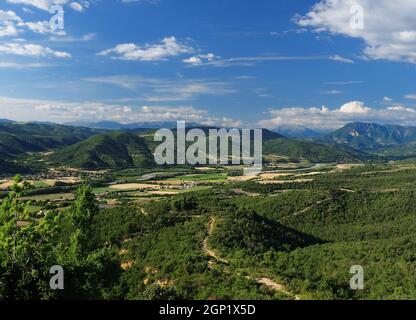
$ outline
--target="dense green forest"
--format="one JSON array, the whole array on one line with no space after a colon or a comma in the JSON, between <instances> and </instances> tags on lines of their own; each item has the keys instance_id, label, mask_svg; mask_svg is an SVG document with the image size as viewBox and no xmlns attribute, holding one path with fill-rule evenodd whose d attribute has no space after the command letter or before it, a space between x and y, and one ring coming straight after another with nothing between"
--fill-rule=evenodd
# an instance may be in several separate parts
<instances>
[{"instance_id":1,"label":"dense green forest","mask_svg":"<svg viewBox=\"0 0 416 320\"><path fill-rule=\"evenodd\" d=\"M62 211L49 211L40 219L27 211L28 203L18 199L25 186L16 182L2 204L0 213L0 250L2 257L0 268L0 298L8 299L206 299L416 299L416 240L415 169L405 169L395 171L384 165L366 165L339 172L324 173L316 177L313 182L278 184L263 185L255 182L239 182L229 185L218 185L215 189L175 196L138 205L126 203L112 208L99 208L89 186L80 186L76 192L76 198L71 207ZM65 291L54 291L49 288L49 267L60 264L65 270ZM349 282L351 277L350 267L358 264L365 269L365 290L351 290ZM236 195L232 188L245 188L256 191L257 195ZM270 282L281 286L273 287Z\"/></svg>"},{"instance_id":2,"label":"dense green forest","mask_svg":"<svg viewBox=\"0 0 416 320\"><path fill-rule=\"evenodd\" d=\"M116 169L121 168L154 166L153 156L150 150L147 146L143 138L130 133L120 132L114 132L103 135L98 135L86 140L59 150L45 159L57 165L64 165L75 168L94 169L104 169L111 168Z\"/></svg>"}]
</instances>

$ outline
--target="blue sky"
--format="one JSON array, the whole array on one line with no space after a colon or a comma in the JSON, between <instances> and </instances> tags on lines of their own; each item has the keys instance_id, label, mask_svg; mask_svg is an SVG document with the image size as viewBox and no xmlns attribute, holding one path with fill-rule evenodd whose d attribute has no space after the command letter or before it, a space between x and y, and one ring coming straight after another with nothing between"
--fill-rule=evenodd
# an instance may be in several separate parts
<instances>
[{"instance_id":1,"label":"blue sky","mask_svg":"<svg viewBox=\"0 0 416 320\"><path fill-rule=\"evenodd\" d=\"M416 125L416 21L411 14L416 8L415 0L388 1L352 0L257 0L123 0L80 1L60 0L5 0L0 3L0 117L24 121L54 121L62 123L75 120L113 120L124 122L174 120L178 119L227 126L262 126L270 128L288 125L300 125L318 129L336 128L348 122L357 120ZM62 5L64 16L64 30L51 30L49 8L55 4Z\"/></svg>"}]
</instances>

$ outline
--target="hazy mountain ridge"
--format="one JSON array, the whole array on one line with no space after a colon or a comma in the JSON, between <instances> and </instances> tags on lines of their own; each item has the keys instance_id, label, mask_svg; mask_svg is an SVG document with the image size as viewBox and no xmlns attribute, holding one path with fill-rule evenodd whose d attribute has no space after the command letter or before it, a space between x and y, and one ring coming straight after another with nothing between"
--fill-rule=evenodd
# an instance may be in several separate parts
<instances>
[{"instance_id":1,"label":"hazy mountain ridge","mask_svg":"<svg viewBox=\"0 0 416 320\"><path fill-rule=\"evenodd\" d=\"M158 129L163 128L172 129L177 127L177 121L166 121L144 122L129 123L125 124L114 121L100 121L96 122L80 121L75 121L73 122L69 122L65 124L70 126L92 128L96 129L113 130L124 130L147 129ZM198 123L188 122L185 124L189 127L200 126Z\"/></svg>"},{"instance_id":2,"label":"hazy mountain ridge","mask_svg":"<svg viewBox=\"0 0 416 320\"><path fill-rule=\"evenodd\" d=\"M312 129L302 126L293 126L287 125L289 126L280 126L273 129L272 131L276 132L280 134L289 138L306 138L304 139L313 138L318 138L323 136L327 133L325 132Z\"/></svg>"}]
</instances>

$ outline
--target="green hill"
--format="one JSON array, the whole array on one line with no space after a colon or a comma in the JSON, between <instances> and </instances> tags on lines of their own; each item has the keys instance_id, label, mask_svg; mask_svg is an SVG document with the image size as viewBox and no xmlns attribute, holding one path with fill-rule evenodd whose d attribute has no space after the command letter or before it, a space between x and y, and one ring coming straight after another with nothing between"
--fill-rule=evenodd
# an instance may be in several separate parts
<instances>
[{"instance_id":1,"label":"green hill","mask_svg":"<svg viewBox=\"0 0 416 320\"><path fill-rule=\"evenodd\" d=\"M416 155L416 141L408 143L402 145L387 147L383 149L378 151L379 154L385 157L392 158L399 158L397 159L415 157Z\"/></svg>"},{"instance_id":2,"label":"green hill","mask_svg":"<svg viewBox=\"0 0 416 320\"><path fill-rule=\"evenodd\" d=\"M110 168L115 169L135 167L148 167L154 165L154 158L152 154L159 143L154 141L154 130L127 131L117 131L95 136L83 141L75 143L69 146L58 149L52 154L44 159L54 165L88 169L106 169ZM263 156L273 155L295 160L304 160L317 163L340 162L355 162L367 160L369 156L365 153L353 149L346 146L325 145L306 140L301 140L289 139L271 131L263 129ZM23 149L28 150L30 145L22 145L16 142L14 144L19 150ZM44 139L36 139L38 148L44 147L41 143ZM217 128L200 127L204 132L208 133L209 129L219 129ZM15 137L8 137L6 138L11 140ZM232 145L230 140L229 151ZM76 140L82 137L76 136ZM193 143L187 142L188 146Z\"/></svg>"},{"instance_id":3,"label":"green hill","mask_svg":"<svg viewBox=\"0 0 416 320\"><path fill-rule=\"evenodd\" d=\"M106 131L87 128L82 128L51 124L26 123L5 122L7 123L0 123L0 154L3 159L8 158L12 158L19 155L31 152L40 152L47 151L61 147L71 145L91 137L98 134L104 133Z\"/></svg>"},{"instance_id":4,"label":"green hill","mask_svg":"<svg viewBox=\"0 0 416 320\"><path fill-rule=\"evenodd\" d=\"M347 147L334 145L327 145L313 142L306 140L296 140L284 138L273 138L263 142L263 155L277 155L299 160L304 159L309 161L318 163L341 162L351 162L364 161L370 158L368 154Z\"/></svg>"},{"instance_id":5,"label":"green hill","mask_svg":"<svg viewBox=\"0 0 416 320\"><path fill-rule=\"evenodd\" d=\"M308 140L289 139L279 134L266 129L262 129L263 147L263 156L274 155L299 160L306 160L312 162L319 162L323 163L336 162L352 162L363 161L376 158L375 156L371 156L366 153L358 151L347 146L339 145L333 144L335 143L327 144L319 143ZM138 134L142 136L153 150L158 145L153 140L153 136L152 132L142 132ZM197 127L207 133L208 135L209 129L220 129L215 127ZM230 140L229 149L231 151L232 144ZM251 136L253 142L253 133ZM189 146L191 143L187 143Z\"/></svg>"},{"instance_id":6,"label":"green hill","mask_svg":"<svg viewBox=\"0 0 416 320\"><path fill-rule=\"evenodd\" d=\"M144 139L133 134L121 132L114 132L103 135L99 135L59 150L46 158L55 165L87 169L95 169L124 168L140 166L153 166L153 156Z\"/></svg>"},{"instance_id":7,"label":"green hill","mask_svg":"<svg viewBox=\"0 0 416 320\"><path fill-rule=\"evenodd\" d=\"M241 209L237 210L231 210L225 214L222 214L212 238L212 243L214 247L221 248L225 251L243 250L255 253L266 252L270 250L283 251L291 251L297 248L304 247L322 242L321 240L287 227L277 222L258 215L255 211L247 209Z\"/></svg>"}]
</instances>

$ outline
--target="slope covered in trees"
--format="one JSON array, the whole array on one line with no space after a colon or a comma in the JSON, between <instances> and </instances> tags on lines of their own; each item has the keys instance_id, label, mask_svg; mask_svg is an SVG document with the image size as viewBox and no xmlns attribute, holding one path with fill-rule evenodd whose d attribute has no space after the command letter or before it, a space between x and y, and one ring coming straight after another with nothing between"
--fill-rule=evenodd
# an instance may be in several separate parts
<instances>
[{"instance_id":1,"label":"slope covered in trees","mask_svg":"<svg viewBox=\"0 0 416 320\"><path fill-rule=\"evenodd\" d=\"M120 132L114 132L108 134L95 136L89 139L62 149L58 150L47 158L50 161L59 166L67 166L76 168L91 169L99 169L139 167L147 167L153 165L153 156L151 152L148 148L144 139L133 134Z\"/></svg>"},{"instance_id":2,"label":"slope covered in trees","mask_svg":"<svg viewBox=\"0 0 416 320\"><path fill-rule=\"evenodd\" d=\"M10 158L30 152L36 152L49 151L56 148L73 144L79 142L92 136L104 132L104 131L95 129L71 127L67 126L52 124L24 123L6 122L4 123L0 123L0 154L2 158Z\"/></svg>"},{"instance_id":3,"label":"slope covered in trees","mask_svg":"<svg viewBox=\"0 0 416 320\"><path fill-rule=\"evenodd\" d=\"M0 254L5 257L0 264L0 296L24 299L28 297L48 299L64 298L145 299L291 299L295 297L317 299L416 299L415 261L416 229L415 186L416 170L409 165L393 169L386 165L367 165L344 171L334 172L324 171L308 183L298 183L294 189L274 190L256 195L236 195L231 189L245 187L238 182L229 187L219 185L214 189L136 203L123 203L113 208L100 210L90 189L86 187L79 188L72 206L59 212L47 212L40 219L27 211L27 204L18 199L19 188L14 185L0 208ZM60 264L66 269L68 291L54 292L48 289L49 275L43 270L51 264ZM363 266L365 273L365 289L356 291L349 287L351 277L350 268L356 265ZM263 283L273 282L286 290L274 290ZM16 284L16 275L25 281ZM27 273L26 267L40 271ZM216 258L207 251L215 252Z\"/></svg>"}]
</instances>

